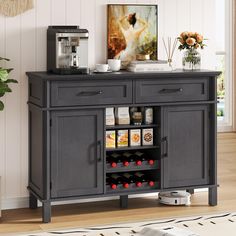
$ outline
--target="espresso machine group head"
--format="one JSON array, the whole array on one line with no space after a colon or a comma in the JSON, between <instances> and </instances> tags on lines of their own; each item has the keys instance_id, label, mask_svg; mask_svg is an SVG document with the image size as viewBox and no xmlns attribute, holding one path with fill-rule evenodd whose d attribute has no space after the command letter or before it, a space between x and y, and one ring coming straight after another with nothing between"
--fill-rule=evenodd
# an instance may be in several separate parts
<instances>
[{"instance_id":1,"label":"espresso machine group head","mask_svg":"<svg viewBox=\"0 0 236 236\"><path fill-rule=\"evenodd\" d=\"M80 29L79 26L49 26L47 32L47 71L58 74L85 74L89 73L88 60L88 39L89 35L88 30L84 29Z\"/></svg>"}]
</instances>

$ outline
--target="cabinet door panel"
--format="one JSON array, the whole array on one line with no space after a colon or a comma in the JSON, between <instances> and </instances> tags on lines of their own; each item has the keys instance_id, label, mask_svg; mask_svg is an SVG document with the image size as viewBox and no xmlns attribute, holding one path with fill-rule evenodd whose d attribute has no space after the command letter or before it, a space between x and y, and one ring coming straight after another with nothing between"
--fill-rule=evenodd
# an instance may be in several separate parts
<instances>
[{"instance_id":1,"label":"cabinet door panel","mask_svg":"<svg viewBox=\"0 0 236 236\"><path fill-rule=\"evenodd\" d=\"M164 156L164 188L171 188L185 186L190 186L206 184L209 182L208 173L209 162L208 143L208 105L203 106L189 106L167 107L164 110L163 125L164 123L164 137L166 137L165 143L166 149Z\"/></svg>"},{"instance_id":2,"label":"cabinet door panel","mask_svg":"<svg viewBox=\"0 0 236 236\"><path fill-rule=\"evenodd\" d=\"M57 111L52 113L51 144L52 148L51 159L51 173L52 185L51 194L52 198L103 193L103 165L101 160L103 156L103 129L104 125L103 110L81 110L79 111Z\"/></svg>"}]
</instances>

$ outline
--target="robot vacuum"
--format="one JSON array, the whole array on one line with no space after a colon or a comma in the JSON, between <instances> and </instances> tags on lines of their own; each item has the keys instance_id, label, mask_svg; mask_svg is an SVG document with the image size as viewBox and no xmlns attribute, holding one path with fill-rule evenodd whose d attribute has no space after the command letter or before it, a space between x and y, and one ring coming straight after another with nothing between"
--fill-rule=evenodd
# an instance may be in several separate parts
<instances>
[{"instance_id":1,"label":"robot vacuum","mask_svg":"<svg viewBox=\"0 0 236 236\"><path fill-rule=\"evenodd\" d=\"M189 205L191 204L190 197L191 199L191 194L185 191L172 191L170 192L163 192L159 193L158 198L159 198L159 202L166 205Z\"/></svg>"}]
</instances>

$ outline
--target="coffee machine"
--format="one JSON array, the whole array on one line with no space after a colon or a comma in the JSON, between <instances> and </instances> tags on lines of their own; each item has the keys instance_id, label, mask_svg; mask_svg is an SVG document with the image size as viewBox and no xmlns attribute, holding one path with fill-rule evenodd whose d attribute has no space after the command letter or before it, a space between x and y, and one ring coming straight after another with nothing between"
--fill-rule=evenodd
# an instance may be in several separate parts
<instances>
[{"instance_id":1,"label":"coffee machine","mask_svg":"<svg viewBox=\"0 0 236 236\"><path fill-rule=\"evenodd\" d=\"M88 60L88 40L89 34L88 30L84 29L80 29L79 26L49 26L47 32L47 71L58 74L85 74L89 73Z\"/></svg>"}]
</instances>

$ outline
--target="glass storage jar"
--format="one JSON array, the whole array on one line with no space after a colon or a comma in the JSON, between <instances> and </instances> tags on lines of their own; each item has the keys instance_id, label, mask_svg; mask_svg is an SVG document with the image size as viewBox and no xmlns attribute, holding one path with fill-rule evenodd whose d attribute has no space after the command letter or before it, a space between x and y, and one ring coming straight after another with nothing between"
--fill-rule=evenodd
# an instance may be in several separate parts
<instances>
[{"instance_id":1,"label":"glass storage jar","mask_svg":"<svg viewBox=\"0 0 236 236\"><path fill-rule=\"evenodd\" d=\"M192 48L190 49L185 50L183 56L182 61L184 71L185 70L200 70L201 66L201 55L197 49Z\"/></svg>"}]
</instances>

